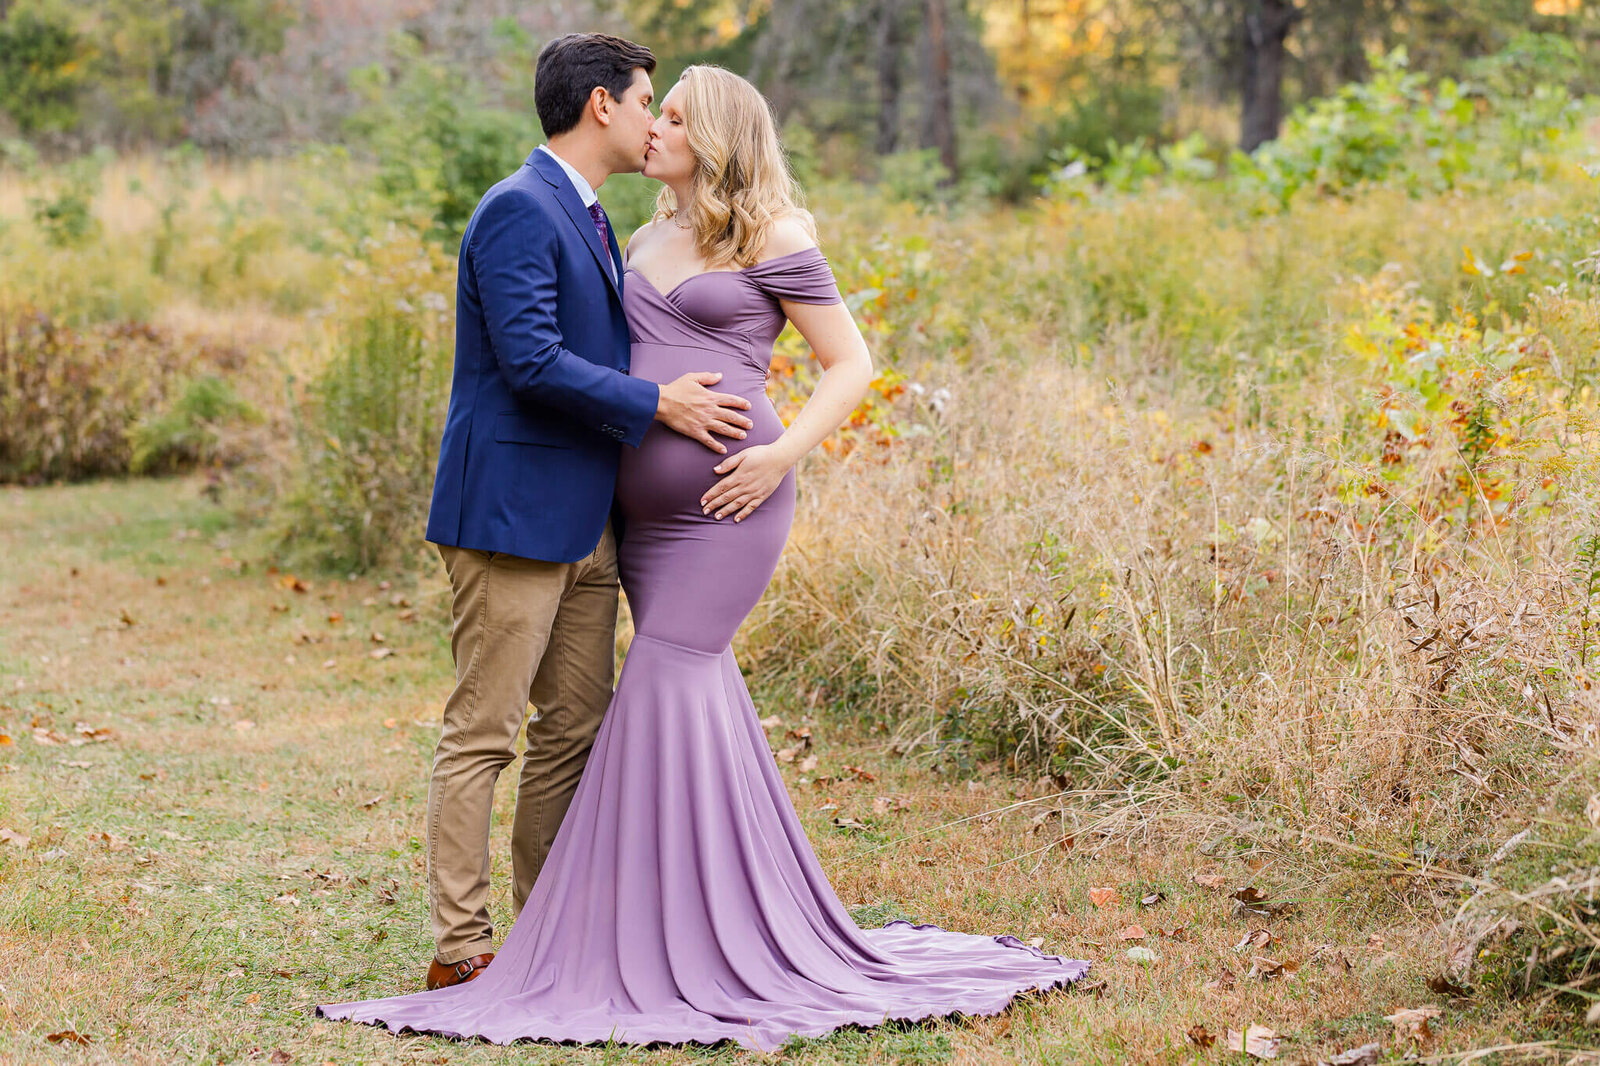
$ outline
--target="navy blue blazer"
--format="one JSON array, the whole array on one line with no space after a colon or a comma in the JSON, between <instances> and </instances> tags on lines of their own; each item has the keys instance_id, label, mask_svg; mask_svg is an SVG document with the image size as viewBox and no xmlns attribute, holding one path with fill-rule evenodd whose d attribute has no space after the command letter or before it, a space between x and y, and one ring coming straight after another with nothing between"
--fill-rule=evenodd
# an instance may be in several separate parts
<instances>
[{"instance_id":1,"label":"navy blue blazer","mask_svg":"<svg viewBox=\"0 0 1600 1066\"><path fill-rule=\"evenodd\" d=\"M600 237L574 186L555 160L535 149L520 169L491 188L481 199L467 227L459 252L454 370L426 534L429 542L558 562L582 560L599 542L613 499L621 444L638 446L653 420L658 401L658 385L628 376L630 341L621 299L620 254L613 234L608 247L620 274L615 280L605 265Z\"/></svg>"}]
</instances>

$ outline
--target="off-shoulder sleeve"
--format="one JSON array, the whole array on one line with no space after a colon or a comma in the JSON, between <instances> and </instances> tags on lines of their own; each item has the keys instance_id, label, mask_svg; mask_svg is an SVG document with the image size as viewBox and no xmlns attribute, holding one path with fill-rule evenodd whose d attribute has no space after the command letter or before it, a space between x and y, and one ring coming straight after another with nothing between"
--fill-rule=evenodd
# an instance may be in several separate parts
<instances>
[{"instance_id":1,"label":"off-shoulder sleeve","mask_svg":"<svg viewBox=\"0 0 1600 1066\"><path fill-rule=\"evenodd\" d=\"M818 247L812 246L798 252L773 258L746 268L746 273L766 292L775 298L803 303L824 304L843 302L827 260Z\"/></svg>"}]
</instances>

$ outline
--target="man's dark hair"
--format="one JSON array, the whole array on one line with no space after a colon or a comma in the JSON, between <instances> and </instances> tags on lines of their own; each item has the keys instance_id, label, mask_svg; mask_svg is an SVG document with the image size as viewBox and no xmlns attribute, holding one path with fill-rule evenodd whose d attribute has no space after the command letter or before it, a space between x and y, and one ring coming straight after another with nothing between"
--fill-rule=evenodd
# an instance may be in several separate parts
<instances>
[{"instance_id":1,"label":"man's dark hair","mask_svg":"<svg viewBox=\"0 0 1600 1066\"><path fill-rule=\"evenodd\" d=\"M547 138L569 131L577 126L593 89L600 85L619 102L633 82L633 70L643 68L648 75L655 71L656 58L648 48L616 36L599 33L572 33L553 39L542 48L537 59L535 78L535 101L538 117Z\"/></svg>"}]
</instances>

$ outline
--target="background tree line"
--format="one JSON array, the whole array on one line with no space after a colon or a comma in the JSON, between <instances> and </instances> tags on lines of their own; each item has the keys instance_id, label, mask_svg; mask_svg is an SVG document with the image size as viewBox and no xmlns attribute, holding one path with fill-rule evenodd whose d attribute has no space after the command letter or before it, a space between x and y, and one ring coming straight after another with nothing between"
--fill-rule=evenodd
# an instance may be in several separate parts
<instances>
[{"instance_id":1,"label":"background tree line","mask_svg":"<svg viewBox=\"0 0 1600 1066\"><path fill-rule=\"evenodd\" d=\"M1064 148L1097 162L1109 156L1109 142L1170 143L1198 130L1219 147L1231 142L1248 151L1276 137L1290 107L1367 77L1371 57L1403 46L1415 71L1456 73L1467 60L1499 52L1520 32L1566 38L1577 60L1568 90L1577 95L1595 87L1600 64L1600 10L1579 0L717 0L685 6L670 0L577 0L559 5L529 5L500 0L53 0L0 0L0 134L14 155L31 148L62 156L104 144L119 149L191 142L206 150L249 155L281 152L307 142L343 142L384 153L408 150L391 123L419 125L439 153L499 157L505 139L524 145L537 133L531 107L532 55L547 37L574 27L604 28L648 41L663 59L662 85L690 61L715 61L747 74L769 94L803 163L843 176L894 176L938 184L977 174L995 192L1015 196L1030 188Z\"/></svg>"}]
</instances>

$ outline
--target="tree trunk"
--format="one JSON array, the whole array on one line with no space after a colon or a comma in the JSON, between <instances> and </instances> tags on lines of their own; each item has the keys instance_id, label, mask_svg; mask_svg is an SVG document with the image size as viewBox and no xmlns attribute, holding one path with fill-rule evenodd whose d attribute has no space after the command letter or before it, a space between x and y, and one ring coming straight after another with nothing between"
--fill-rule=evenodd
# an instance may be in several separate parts
<instances>
[{"instance_id":1,"label":"tree trunk","mask_svg":"<svg viewBox=\"0 0 1600 1066\"><path fill-rule=\"evenodd\" d=\"M958 164L951 89L951 62L946 21L946 0L925 0L926 34L930 52L922 65L924 76L924 96L926 109L924 125L924 147L937 148L941 161L948 172L945 184L953 184L958 173Z\"/></svg>"},{"instance_id":2,"label":"tree trunk","mask_svg":"<svg viewBox=\"0 0 1600 1066\"><path fill-rule=\"evenodd\" d=\"M1291 0L1247 0L1240 29L1242 86L1241 148L1247 153L1278 136L1282 118L1282 93L1287 37L1299 15Z\"/></svg>"},{"instance_id":3,"label":"tree trunk","mask_svg":"<svg viewBox=\"0 0 1600 1066\"><path fill-rule=\"evenodd\" d=\"M900 0L878 0L877 66L879 97L876 148L880 155L892 154L898 146L901 86L900 78L903 38L900 23Z\"/></svg>"}]
</instances>

